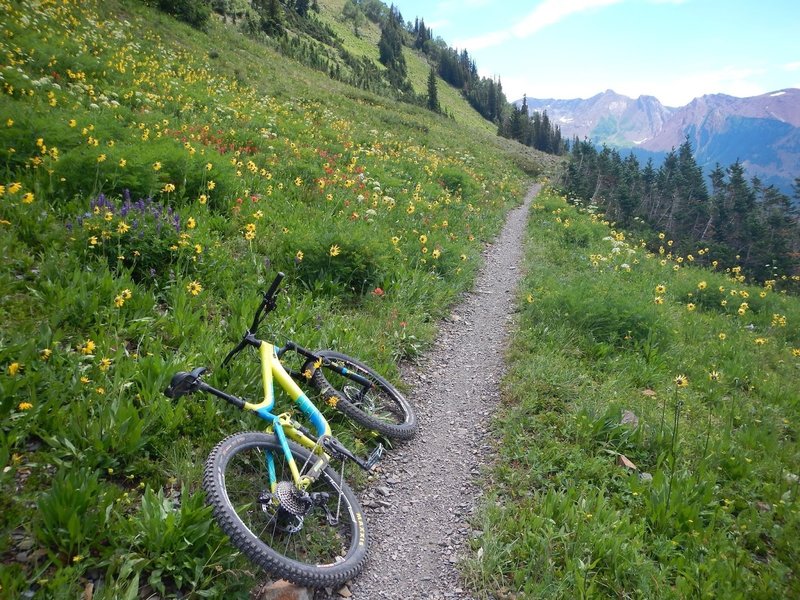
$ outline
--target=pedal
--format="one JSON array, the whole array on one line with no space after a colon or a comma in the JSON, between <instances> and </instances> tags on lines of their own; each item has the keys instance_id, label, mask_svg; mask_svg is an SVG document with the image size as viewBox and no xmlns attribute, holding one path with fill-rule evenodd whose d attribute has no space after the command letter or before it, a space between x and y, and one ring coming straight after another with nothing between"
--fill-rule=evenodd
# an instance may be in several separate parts
<instances>
[{"instance_id":1,"label":"pedal","mask_svg":"<svg viewBox=\"0 0 800 600\"><path fill-rule=\"evenodd\" d=\"M366 460L365 465L366 470L370 470L381 460L385 453L384 446L380 442L375 449Z\"/></svg>"}]
</instances>

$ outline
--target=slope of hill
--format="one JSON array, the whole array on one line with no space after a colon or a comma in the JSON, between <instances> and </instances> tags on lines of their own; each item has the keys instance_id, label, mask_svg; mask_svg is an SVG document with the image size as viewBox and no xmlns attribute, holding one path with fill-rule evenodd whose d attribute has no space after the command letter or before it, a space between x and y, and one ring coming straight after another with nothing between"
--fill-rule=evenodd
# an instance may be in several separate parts
<instances>
[{"instance_id":1,"label":"slope of hill","mask_svg":"<svg viewBox=\"0 0 800 600\"><path fill-rule=\"evenodd\" d=\"M559 124L565 137L590 138L593 142L621 148L633 148L640 157L657 156L678 147L688 136L700 165L709 168L718 163L726 166L738 160L745 166L750 176L756 176L790 194L792 182L800 173L800 89L787 89L748 98L740 98L719 94L698 97L684 107L671 108L663 106L655 97L642 96L635 100L609 90L586 100L526 99L530 110L547 111L551 119Z\"/></svg>"},{"instance_id":2,"label":"slope of hill","mask_svg":"<svg viewBox=\"0 0 800 600\"><path fill-rule=\"evenodd\" d=\"M279 268L288 274L268 335L356 354L396 381L399 359L415 355L432 338L436 319L472 281L485 243L495 235L509 207L518 203L536 154L488 131L346 85L292 61L240 33L237 26L213 18L204 34L138 1L126 0L25 3L1 0L5 67L0 72L0 251L5 259L0 270L0 516L0 597L245 597L255 574L215 527L198 489L204 455L227 433L259 426L249 418L202 397L169 402L162 393L173 372L197 365L218 365L233 338L246 328L259 292ZM250 362L243 358L226 374L217 368L209 381L248 399L258 394ZM326 410L343 440L361 453L374 439Z\"/></svg>"}]
</instances>

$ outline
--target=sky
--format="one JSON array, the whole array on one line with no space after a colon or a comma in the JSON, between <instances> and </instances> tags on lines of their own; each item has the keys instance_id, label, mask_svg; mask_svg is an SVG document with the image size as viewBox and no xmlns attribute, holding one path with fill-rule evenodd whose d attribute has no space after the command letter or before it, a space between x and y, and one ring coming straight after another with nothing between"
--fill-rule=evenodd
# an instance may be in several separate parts
<instances>
[{"instance_id":1,"label":"sky","mask_svg":"<svg viewBox=\"0 0 800 600\"><path fill-rule=\"evenodd\" d=\"M452 48L465 49L476 62L480 76L500 78L509 102L523 97L564 99L587 98L609 89L633 98L643 95L655 96L666 106L679 107L704 94L722 93L740 97L753 96L791 87L800 88L800 0L383 0L398 7L405 21L413 21L417 16Z\"/></svg>"}]
</instances>

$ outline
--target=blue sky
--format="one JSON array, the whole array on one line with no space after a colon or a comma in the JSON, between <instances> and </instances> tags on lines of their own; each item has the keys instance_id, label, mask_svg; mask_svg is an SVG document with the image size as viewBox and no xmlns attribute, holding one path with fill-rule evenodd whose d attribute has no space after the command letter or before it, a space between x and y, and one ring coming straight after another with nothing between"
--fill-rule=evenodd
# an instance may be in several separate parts
<instances>
[{"instance_id":1,"label":"blue sky","mask_svg":"<svg viewBox=\"0 0 800 600\"><path fill-rule=\"evenodd\" d=\"M703 94L722 93L744 97L791 87L800 88L800 0L392 0L407 22L419 17L451 46L469 51L483 76L500 76L507 98L513 101L526 95L537 98L587 98L608 89L630 96L654 95L667 106L680 106Z\"/></svg>"}]
</instances>

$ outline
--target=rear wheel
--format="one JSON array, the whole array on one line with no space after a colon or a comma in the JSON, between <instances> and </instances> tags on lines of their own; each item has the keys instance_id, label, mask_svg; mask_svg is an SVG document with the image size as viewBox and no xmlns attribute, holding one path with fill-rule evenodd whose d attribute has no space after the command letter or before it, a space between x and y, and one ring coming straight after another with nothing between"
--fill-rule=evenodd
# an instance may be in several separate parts
<instances>
[{"instance_id":1,"label":"rear wheel","mask_svg":"<svg viewBox=\"0 0 800 600\"><path fill-rule=\"evenodd\" d=\"M244 432L230 436L218 444L210 454L206 464L203 485L216 520L234 544L255 563L271 573L300 585L319 588L341 585L355 577L363 568L367 554L367 541L364 518L358 501L349 487L332 468L327 466L307 490L299 490L294 483L280 443L274 435L255 432ZM308 471L319 459L304 448L290 442L291 453L301 474ZM278 485L271 491L268 464L271 455Z\"/></svg>"},{"instance_id":2,"label":"rear wheel","mask_svg":"<svg viewBox=\"0 0 800 600\"><path fill-rule=\"evenodd\" d=\"M358 360L338 352L327 350L322 350L314 353L323 359L321 367L315 369L312 361L307 362L303 370L312 372L311 382L327 399L334 398L329 403L358 423L393 439L409 439L415 435L417 428L417 419L413 407L403 395L385 379L368 366Z\"/></svg>"}]
</instances>

